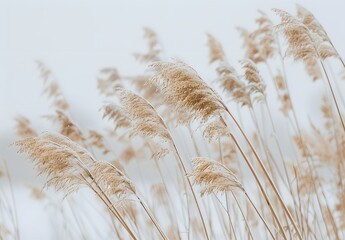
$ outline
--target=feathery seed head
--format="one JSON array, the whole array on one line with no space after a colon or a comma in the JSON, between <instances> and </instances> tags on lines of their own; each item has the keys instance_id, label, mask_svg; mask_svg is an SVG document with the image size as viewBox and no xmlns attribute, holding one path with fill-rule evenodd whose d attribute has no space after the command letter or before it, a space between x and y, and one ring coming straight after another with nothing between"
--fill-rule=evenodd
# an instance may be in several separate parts
<instances>
[{"instance_id":1,"label":"feathery seed head","mask_svg":"<svg viewBox=\"0 0 345 240\"><path fill-rule=\"evenodd\" d=\"M218 40L213 36L211 34L207 34L208 40L207 44L209 48L209 59L210 64L217 61L223 61L225 58L225 54L223 50L222 46Z\"/></svg>"},{"instance_id":2,"label":"feathery seed head","mask_svg":"<svg viewBox=\"0 0 345 240\"><path fill-rule=\"evenodd\" d=\"M131 194L136 194L136 190L133 184L127 176L121 171L110 163L102 161L95 161L92 166L91 171L96 181L101 187L106 194L113 195L121 199L126 197Z\"/></svg>"},{"instance_id":3,"label":"feathery seed head","mask_svg":"<svg viewBox=\"0 0 345 240\"><path fill-rule=\"evenodd\" d=\"M225 110L220 98L201 78L194 69L184 63L179 61L167 62L160 61L149 65L154 72L153 76L150 80L151 83L157 85L165 99L166 103L170 106L172 106L174 110L180 112L180 111L188 113L188 117L191 121L197 119L205 122L210 118L219 114L219 112Z\"/></svg>"},{"instance_id":4,"label":"feathery seed head","mask_svg":"<svg viewBox=\"0 0 345 240\"><path fill-rule=\"evenodd\" d=\"M57 110L56 113L56 115L53 115L47 116L47 118L53 120L51 121L57 122L61 125L60 129L60 133L65 136L69 138L74 141L81 142L83 142L85 139L81 131L64 112Z\"/></svg>"},{"instance_id":5,"label":"feathery seed head","mask_svg":"<svg viewBox=\"0 0 345 240\"><path fill-rule=\"evenodd\" d=\"M57 190L64 190L68 194L80 188L80 187L84 182L82 176L86 177L90 175L86 170L85 166L92 164L93 158L85 149L65 136L59 134L43 133L36 137L31 137L18 140L15 144L19 149L20 153L24 152L28 154L29 158L34 162L39 174L45 174L48 178L45 186L53 186Z\"/></svg>"},{"instance_id":6,"label":"feathery seed head","mask_svg":"<svg viewBox=\"0 0 345 240\"><path fill-rule=\"evenodd\" d=\"M194 170L190 175L194 178L194 184L202 186L201 195L214 193L221 192L231 191L238 188L244 191L242 184L238 181L237 177L227 168L223 165L210 159L201 157L197 157L192 160L192 163Z\"/></svg>"},{"instance_id":7,"label":"feathery seed head","mask_svg":"<svg viewBox=\"0 0 345 240\"><path fill-rule=\"evenodd\" d=\"M266 85L263 81L259 73L259 71L255 64L252 60L248 59L245 59L240 61L241 64L244 69L244 76L248 83L247 87L249 92L253 94L257 93L260 94L253 99L259 102L265 99L265 93Z\"/></svg>"},{"instance_id":8,"label":"feathery seed head","mask_svg":"<svg viewBox=\"0 0 345 240\"><path fill-rule=\"evenodd\" d=\"M31 128L29 120L23 116L20 116L16 118L16 127L15 125L16 134L21 137L28 137L37 136L37 134L35 130Z\"/></svg>"},{"instance_id":9,"label":"feathery seed head","mask_svg":"<svg viewBox=\"0 0 345 240\"><path fill-rule=\"evenodd\" d=\"M140 134L145 136L154 137L158 137L166 141L171 141L171 138L165 124L162 119L151 104L145 99L130 91L126 90L122 88L117 88L117 92L123 109L128 117L131 121L132 127L132 131L131 135L134 136Z\"/></svg>"},{"instance_id":10,"label":"feathery seed head","mask_svg":"<svg viewBox=\"0 0 345 240\"><path fill-rule=\"evenodd\" d=\"M121 78L116 68L104 68L100 70L100 74L103 76L97 79L97 87L100 93L106 96L113 96L114 94L114 87L123 85L122 84L120 80L121 80Z\"/></svg>"},{"instance_id":11,"label":"feathery seed head","mask_svg":"<svg viewBox=\"0 0 345 240\"><path fill-rule=\"evenodd\" d=\"M105 118L109 120L112 120L114 124L114 128L115 130L119 128L129 128L131 127L131 123L129 118L126 114L124 110L119 106L110 103L106 105L103 108L104 113L103 114L103 118Z\"/></svg>"}]
</instances>

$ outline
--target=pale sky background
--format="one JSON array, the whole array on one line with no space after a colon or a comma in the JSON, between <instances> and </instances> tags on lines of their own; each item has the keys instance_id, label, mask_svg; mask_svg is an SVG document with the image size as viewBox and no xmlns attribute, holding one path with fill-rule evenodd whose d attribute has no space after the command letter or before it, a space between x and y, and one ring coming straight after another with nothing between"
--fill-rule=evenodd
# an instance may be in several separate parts
<instances>
[{"instance_id":1,"label":"pale sky background","mask_svg":"<svg viewBox=\"0 0 345 240\"><path fill-rule=\"evenodd\" d=\"M31 164L23 157L18 157L14 149L9 149L8 145L15 140L14 127L15 116L24 115L30 119L34 127L43 131L49 124L40 117L52 112L45 96L42 96L42 82L34 63L36 59L43 61L52 69L70 105L76 121L83 128L101 128L101 113L97 111L101 106L102 100L96 89L96 78L100 68L112 66L117 68L123 75L140 74L146 69L134 59L132 53L145 51L146 47L143 37L143 27L149 27L156 31L164 50L166 58L177 57L185 61L196 69L204 79L212 80L215 72L208 66L208 50L206 46L206 33L211 33L222 43L230 62L237 66L237 62L243 57L242 40L234 27L241 26L252 30L255 26L254 19L258 16L257 9L263 10L273 16L270 12L270 8L279 8L294 14L296 2L310 10L323 25L341 55L345 57L345 20L344 13L345 1L325 0L284 1L270 0L261 1L235 0L197 0L193 1L169 0L154 1L80 0L0 0L0 157L8 160L15 180L24 184L32 180L34 175ZM320 101L315 105L315 97L319 96L323 86L320 82L314 84L316 91L308 91L311 81L305 73L301 64L293 64L288 59L287 64L294 70L288 71L294 100L299 102L298 109L307 116L317 116ZM23 239L44 239L42 235L35 235L35 230L25 229ZM21 201L25 201L25 194L20 191ZM336 65L335 70L337 74L340 68ZM28 215L21 215L24 221Z\"/></svg>"},{"instance_id":2,"label":"pale sky background","mask_svg":"<svg viewBox=\"0 0 345 240\"><path fill-rule=\"evenodd\" d=\"M29 118L34 127L43 131L49 124L40 117L52 112L46 97L41 95L43 87L34 60L38 59L46 63L53 71L70 105L76 121L83 128L99 128L101 123L99 109L102 105L102 100L96 89L96 78L100 68L112 66L117 68L121 74L128 75L140 74L146 69L135 60L132 53L146 51L146 43L143 39L143 27L149 27L156 31L164 50L166 58L177 57L185 61L196 69L204 79L211 81L214 77L214 70L208 64L208 50L206 46L206 33L211 33L222 43L230 62L237 67L239 59L243 58L242 41L235 27L240 26L250 29L255 27L254 18L258 16L257 11L259 8L274 17L269 9L279 8L295 14L295 1L206 1L121 1L109 0L95 1L89 0L59 1L37 0L0 0L0 140L2 152L7 152L8 144L14 140L13 130L15 117L21 114ZM311 11L323 25L331 38L338 51L345 56L345 30L343 17L344 1L305 1L296 1ZM305 74L302 64L293 64L289 59L286 64L291 64L288 78L294 93L293 99L298 102L298 106L305 115L318 111L318 105L313 104L318 91L304 91L312 81ZM13 163L16 172L23 177L19 169L24 163L20 161ZM4 157L16 161L12 150L10 155L4 153ZM313 86L323 88L321 81ZM310 113L305 113L305 109L310 109Z\"/></svg>"}]
</instances>

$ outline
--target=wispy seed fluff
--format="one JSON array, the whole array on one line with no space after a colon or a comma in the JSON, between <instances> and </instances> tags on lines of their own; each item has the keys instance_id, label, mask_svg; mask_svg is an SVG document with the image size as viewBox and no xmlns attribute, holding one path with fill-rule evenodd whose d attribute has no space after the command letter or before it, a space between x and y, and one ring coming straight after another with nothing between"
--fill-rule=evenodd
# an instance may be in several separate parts
<instances>
[{"instance_id":1,"label":"wispy seed fluff","mask_svg":"<svg viewBox=\"0 0 345 240\"><path fill-rule=\"evenodd\" d=\"M318 45L317 48L320 55L320 56L323 60L329 57L335 57L340 58L339 54L333 46L329 37L322 25L321 25L312 13L306 9L301 6L297 5L297 16L300 20L308 29L308 30L314 34L313 36L317 36L318 40L317 41Z\"/></svg>"},{"instance_id":2,"label":"wispy seed fluff","mask_svg":"<svg viewBox=\"0 0 345 240\"><path fill-rule=\"evenodd\" d=\"M15 125L16 134L21 137L28 137L37 136L37 134L35 130L30 126L30 120L23 116L18 116L16 119L16 127Z\"/></svg>"},{"instance_id":3,"label":"wispy seed fluff","mask_svg":"<svg viewBox=\"0 0 345 240\"><path fill-rule=\"evenodd\" d=\"M82 177L88 178L90 174L87 169L88 165L92 164L94 160L87 150L63 135L48 133L44 133L36 137L30 137L19 140L14 144L19 148L20 153L24 152L28 154L30 159L33 161L37 170L40 175L42 174L47 176L46 186L50 186L55 187L56 190L62 190L67 194L80 188L84 181Z\"/></svg>"},{"instance_id":4,"label":"wispy seed fluff","mask_svg":"<svg viewBox=\"0 0 345 240\"><path fill-rule=\"evenodd\" d=\"M265 95L266 84L263 81L259 73L259 71L255 64L252 60L248 59L244 59L240 61L240 62L244 70L244 77L246 81L247 79L248 85L248 89L249 93L253 94L258 93L256 94L260 94L254 98L255 100L260 101L264 99Z\"/></svg>"},{"instance_id":5,"label":"wispy seed fluff","mask_svg":"<svg viewBox=\"0 0 345 240\"><path fill-rule=\"evenodd\" d=\"M149 28L144 28L144 38L146 39L148 48L146 53L135 53L134 55L136 59L140 62L145 63L149 63L151 62L160 60L160 55L162 51L161 47L160 46L158 37L155 31Z\"/></svg>"},{"instance_id":6,"label":"wispy seed fluff","mask_svg":"<svg viewBox=\"0 0 345 240\"><path fill-rule=\"evenodd\" d=\"M238 74L234 68L227 62L221 62L217 68L216 70L218 75L217 82L219 82L222 87L227 95L231 96L234 101L238 103L242 106L247 106L251 107L252 105L250 94L246 85L240 78Z\"/></svg>"},{"instance_id":7,"label":"wispy seed fluff","mask_svg":"<svg viewBox=\"0 0 345 240\"><path fill-rule=\"evenodd\" d=\"M102 189L106 194L111 196L113 195L121 199L131 194L137 193L135 187L129 178L121 171L110 163L102 161L95 161L91 169L94 176L96 182L100 185Z\"/></svg>"},{"instance_id":8,"label":"wispy seed fluff","mask_svg":"<svg viewBox=\"0 0 345 240\"><path fill-rule=\"evenodd\" d=\"M150 137L158 137L166 141L170 141L171 137L169 133L165 124L152 105L148 101L134 93L130 91L126 90L122 88L116 88L122 107L122 109L126 115L130 119L132 127L131 132L132 130L131 136L138 135L138 134Z\"/></svg>"},{"instance_id":9,"label":"wispy seed fluff","mask_svg":"<svg viewBox=\"0 0 345 240\"><path fill-rule=\"evenodd\" d=\"M273 10L281 19L281 23L276 26L277 30L282 32L289 45L286 54L293 57L296 60L302 60L304 63L308 72L314 80L321 78L320 70L318 65L319 59L323 60L329 57L339 57L337 53L329 41L327 35L319 23L315 20L314 16L306 12L307 10L299 8L298 18L293 16L283 10L273 9Z\"/></svg>"},{"instance_id":10,"label":"wispy seed fluff","mask_svg":"<svg viewBox=\"0 0 345 240\"><path fill-rule=\"evenodd\" d=\"M149 81L158 87L165 99L166 103L172 107L175 112L184 112L188 113L188 117L191 120L200 120L205 123L211 117L219 115L219 112L225 110L224 106L221 101L219 96L205 83L193 68L180 61L175 61L169 62L162 61L151 64L150 67L154 73L153 77Z\"/></svg>"},{"instance_id":11,"label":"wispy seed fluff","mask_svg":"<svg viewBox=\"0 0 345 240\"><path fill-rule=\"evenodd\" d=\"M209 194L214 193L231 191L238 188L244 191L243 187L237 178L232 172L231 170L227 168L223 165L217 162L207 158L201 157L196 158L192 159L192 163L194 170L190 175L194 178L194 184L201 185L201 195Z\"/></svg>"},{"instance_id":12,"label":"wispy seed fluff","mask_svg":"<svg viewBox=\"0 0 345 240\"><path fill-rule=\"evenodd\" d=\"M106 96L113 96L114 94L114 89L116 86L120 86L122 85L121 81L121 77L118 72L116 68L104 68L100 70L100 77L97 78L97 87L100 93Z\"/></svg>"},{"instance_id":13,"label":"wispy seed fluff","mask_svg":"<svg viewBox=\"0 0 345 240\"><path fill-rule=\"evenodd\" d=\"M209 34L207 34L208 41L207 43L209 50L209 63L212 63L217 61L221 61L225 60L225 56L222 45L220 43L213 35Z\"/></svg>"},{"instance_id":14,"label":"wispy seed fluff","mask_svg":"<svg viewBox=\"0 0 345 240\"><path fill-rule=\"evenodd\" d=\"M111 103L109 103L102 107L104 112L103 114L103 118L113 121L114 127L115 131L116 130L119 128L129 128L131 127L131 123L129 118L125 113L125 112L121 107Z\"/></svg>"},{"instance_id":15,"label":"wispy seed fluff","mask_svg":"<svg viewBox=\"0 0 345 240\"><path fill-rule=\"evenodd\" d=\"M91 186L96 182L106 194L113 195L119 198L135 193L135 188L131 182L122 171L111 164L106 162L95 160L91 154L86 149L63 135L48 133L44 133L36 137L31 137L18 140L15 144L19 149L20 153L25 152L34 163L37 170L40 175L42 174L47 176L46 186L51 186L58 190L63 191L66 195L77 190L84 185Z\"/></svg>"},{"instance_id":16,"label":"wispy seed fluff","mask_svg":"<svg viewBox=\"0 0 345 240\"><path fill-rule=\"evenodd\" d=\"M56 115L50 115L46 116L46 117L54 122L58 122L60 125L60 133L65 136L74 141L81 142L85 141L83 134L76 124L72 122L72 121L64 112L57 110L56 113Z\"/></svg>"}]
</instances>

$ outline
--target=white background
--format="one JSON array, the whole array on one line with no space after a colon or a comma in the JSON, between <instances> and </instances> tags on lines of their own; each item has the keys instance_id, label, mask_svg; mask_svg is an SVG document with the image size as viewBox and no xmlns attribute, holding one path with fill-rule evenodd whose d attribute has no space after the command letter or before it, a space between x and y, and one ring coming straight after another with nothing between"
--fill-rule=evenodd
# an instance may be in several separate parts
<instances>
[{"instance_id":1,"label":"white background","mask_svg":"<svg viewBox=\"0 0 345 240\"><path fill-rule=\"evenodd\" d=\"M255 26L254 19L257 15L257 8L270 14L270 8L279 8L295 14L295 2L270 0L262 1L234 0L220 1L216 0L210 1L203 0L189 1L164 1L66 0L53 1L31 0L0 0L0 153L9 163L14 180L21 185L35 180L31 164L22 157L18 158L15 149L9 149L8 145L15 140L14 127L14 118L21 114L29 118L37 129L44 130L47 122L40 117L52 111L42 94L42 81L39 77L34 61L38 59L46 63L53 71L61 86L62 90L71 106L76 122L83 128L100 128L101 113L97 111L103 102L96 89L96 78L100 68L111 66L118 68L120 73L127 75L142 73L146 68L136 62L132 53L146 51L142 28L149 27L156 31L164 50L166 58L177 57L191 65L207 80L215 76L208 66L208 50L206 46L206 33L211 33L222 43L229 59L235 65L243 57L242 40L234 27L241 26L252 30ZM344 13L345 1L304 1L297 2L310 10L323 25L341 55L345 57L345 22ZM318 105L314 104L315 96L319 96L323 85L315 82L315 91L307 91L310 82L301 65L288 62L293 67L289 73L294 94L293 98L298 104L299 111L307 117L318 111ZM33 224L31 229L27 229L25 221L38 222L30 208L19 207L27 212L20 214L23 239L44 239L44 232ZM26 206L28 196L18 190L19 206Z\"/></svg>"}]
</instances>

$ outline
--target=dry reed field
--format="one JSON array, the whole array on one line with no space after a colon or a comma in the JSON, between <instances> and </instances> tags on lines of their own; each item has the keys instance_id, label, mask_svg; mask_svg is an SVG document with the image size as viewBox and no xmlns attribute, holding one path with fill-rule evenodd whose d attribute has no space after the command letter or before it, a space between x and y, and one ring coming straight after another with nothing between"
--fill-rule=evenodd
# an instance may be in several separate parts
<instances>
[{"instance_id":1,"label":"dry reed field","mask_svg":"<svg viewBox=\"0 0 345 240\"><path fill-rule=\"evenodd\" d=\"M96 120L95 126L77 123L78 114L65 94L53 65L41 60L34 60L41 93L40 100L49 110L41 116L27 116L18 112L12 131L15 137L8 147L20 161L34 169L38 180L24 183L22 187L31 194L26 196L16 193L14 169L10 167L12 159L3 154L0 165L0 240L15 239L29 239L21 229L26 225L38 231L50 228L55 239L130 239L137 240L166 239L212 240L291 239L302 240L345 239L345 94L345 63L336 45L314 13L297 4L293 12L282 9L260 10L254 15L247 16L253 24L250 28L236 22L237 37L243 46L234 46L217 38L211 30L199 41L206 43L201 51L208 52L207 69L196 68L192 60L183 60L167 51L160 37L160 33L149 26L143 29L143 49L132 54L138 68L127 72L115 66L101 68L94 78L94 85L102 102L96 111L88 113ZM39 224L30 213L30 208L46 212ZM233 59L230 48L242 48L242 59ZM311 103L313 109L307 108L305 102ZM295 74L296 65L302 75ZM76 91L83 92L83 86L79 86ZM24 208L21 202L30 202Z\"/></svg>"}]
</instances>

